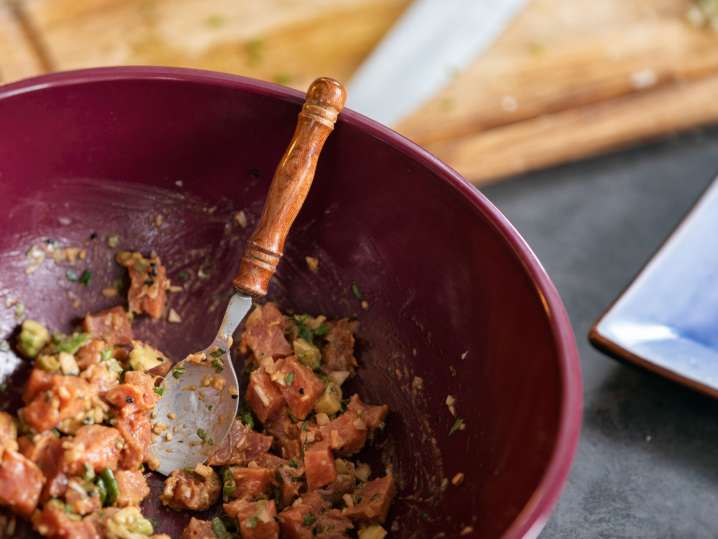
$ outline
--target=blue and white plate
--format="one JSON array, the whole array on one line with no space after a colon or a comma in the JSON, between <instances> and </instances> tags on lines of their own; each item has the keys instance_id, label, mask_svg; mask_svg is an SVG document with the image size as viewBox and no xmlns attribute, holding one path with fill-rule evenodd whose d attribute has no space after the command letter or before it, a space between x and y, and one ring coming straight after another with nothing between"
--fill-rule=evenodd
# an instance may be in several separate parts
<instances>
[{"instance_id":1,"label":"blue and white plate","mask_svg":"<svg viewBox=\"0 0 718 539\"><path fill-rule=\"evenodd\" d=\"M616 357L630 361L705 393L718 397L718 180L716 180L666 242L633 282L592 328L589 338L594 346Z\"/></svg>"}]
</instances>

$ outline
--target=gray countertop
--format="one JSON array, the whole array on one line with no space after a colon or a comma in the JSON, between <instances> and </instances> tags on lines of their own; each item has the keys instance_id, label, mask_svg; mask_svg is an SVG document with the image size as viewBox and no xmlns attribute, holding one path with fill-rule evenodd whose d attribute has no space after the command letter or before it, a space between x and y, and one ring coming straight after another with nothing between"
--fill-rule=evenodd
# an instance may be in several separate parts
<instances>
[{"instance_id":1,"label":"gray countertop","mask_svg":"<svg viewBox=\"0 0 718 539\"><path fill-rule=\"evenodd\" d=\"M718 402L632 366L621 364L594 350L585 338L593 322L626 286L674 228L718 172L718 129L675 138L665 142L516 178L481 189L514 224L534 250L559 289L572 321L581 357L584 381L584 418L581 439L569 481L541 538L718 538Z\"/></svg>"}]
</instances>

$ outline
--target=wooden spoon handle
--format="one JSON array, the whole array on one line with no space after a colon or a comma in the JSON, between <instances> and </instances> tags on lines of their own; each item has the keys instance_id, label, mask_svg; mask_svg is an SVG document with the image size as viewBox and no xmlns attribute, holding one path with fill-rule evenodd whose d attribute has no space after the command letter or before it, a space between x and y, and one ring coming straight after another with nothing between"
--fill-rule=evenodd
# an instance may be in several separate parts
<instances>
[{"instance_id":1,"label":"wooden spoon handle","mask_svg":"<svg viewBox=\"0 0 718 539\"><path fill-rule=\"evenodd\" d=\"M232 282L238 291L255 296L266 295L270 281L282 256L286 238L293 223L304 202L312 183L320 153L328 136L332 131L338 115L343 108L347 92L342 84L332 78L319 78L312 83L307 92L305 102L299 115L295 132L276 170L269 189L261 217L245 248L238 273Z\"/></svg>"}]
</instances>

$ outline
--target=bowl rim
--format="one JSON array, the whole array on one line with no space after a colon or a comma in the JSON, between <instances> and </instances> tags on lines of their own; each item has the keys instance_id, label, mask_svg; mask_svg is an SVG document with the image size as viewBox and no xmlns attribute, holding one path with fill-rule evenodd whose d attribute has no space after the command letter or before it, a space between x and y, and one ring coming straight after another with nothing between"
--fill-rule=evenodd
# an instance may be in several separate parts
<instances>
[{"instance_id":1,"label":"bowl rim","mask_svg":"<svg viewBox=\"0 0 718 539\"><path fill-rule=\"evenodd\" d=\"M582 419L583 391L580 361L573 330L558 291L533 251L512 224L483 194L456 171L423 148L389 128L351 109L344 109L338 121L352 125L410 157L419 165L425 167L459 193L504 238L524 268L543 303L553 338L557 348L562 389L558 435L547 467L536 488L512 524L504 533L503 539L536 538L547 521L562 491L569 473L578 444ZM0 86L0 100L48 88L116 80L169 80L219 86L299 104L303 102L303 93L280 85L237 75L190 68L142 66L122 66L81 69L41 75Z\"/></svg>"}]
</instances>

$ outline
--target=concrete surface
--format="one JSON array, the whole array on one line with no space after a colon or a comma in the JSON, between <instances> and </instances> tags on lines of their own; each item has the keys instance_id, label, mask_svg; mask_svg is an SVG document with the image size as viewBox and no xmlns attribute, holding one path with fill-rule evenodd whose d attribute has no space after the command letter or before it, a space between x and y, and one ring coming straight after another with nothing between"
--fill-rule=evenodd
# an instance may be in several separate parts
<instances>
[{"instance_id":1,"label":"concrete surface","mask_svg":"<svg viewBox=\"0 0 718 539\"><path fill-rule=\"evenodd\" d=\"M582 437L570 477L559 504L540 538L718 538L718 402L632 366L623 365L592 349L585 336L594 321L636 274L718 173L718 129L679 137L666 142L516 178L481 189L515 225L535 251L559 289L573 324L581 356L585 388L585 404Z\"/></svg>"}]
</instances>

